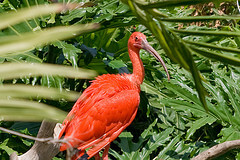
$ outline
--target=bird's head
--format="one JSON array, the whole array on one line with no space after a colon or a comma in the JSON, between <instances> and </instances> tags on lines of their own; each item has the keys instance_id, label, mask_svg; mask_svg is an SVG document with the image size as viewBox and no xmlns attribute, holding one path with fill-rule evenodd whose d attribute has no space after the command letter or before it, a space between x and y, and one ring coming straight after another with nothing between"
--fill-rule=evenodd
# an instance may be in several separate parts
<instances>
[{"instance_id":1,"label":"bird's head","mask_svg":"<svg viewBox=\"0 0 240 160\"><path fill-rule=\"evenodd\" d=\"M170 80L170 76L167 69L165 64L161 57L160 56L154 48L153 49L151 45L149 45L149 44L147 40L146 41L146 37L143 33L139 32L134 32L130 37L128 43L128 45L130 48L138 50L143 49L145 50L156 58L162 65L167 74L168 80Z\"/></svg>"},{"instance_id":2,"label":"bird's head","mask_svg":"<svg viewBox=\"0 0 240 160\"><path fill-rule=\"evenodd\" d=\"M143 43L144 39L146 42L146 37L143 33L139 32L136 32L132 33L132 34L129 39L128 44L132 47L139 49L143 49L144 45L143 47L144 44Z\"/></svg>"}]
</instances>

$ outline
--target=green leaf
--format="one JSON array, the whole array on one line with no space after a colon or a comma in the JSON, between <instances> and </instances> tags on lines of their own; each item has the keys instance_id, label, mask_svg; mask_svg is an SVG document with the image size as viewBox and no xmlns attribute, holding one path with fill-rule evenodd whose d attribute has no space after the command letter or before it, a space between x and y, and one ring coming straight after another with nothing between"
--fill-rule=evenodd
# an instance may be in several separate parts
<instances>
[{"instance_id":1,"label":"green leaf","mask_svg":"<svg viewBox=\"0 0 240 160\"><path fill-rule=\"evenodd\" d=\"M115 60L111 61L107 64L114 69L118 69L122 67L127 67L125 63L121 60Z\"/></svg>"},{"instance_id":2,"label":"green leaf","mask_svg":"<svg viewBox=\"0 0 240 160\"><path fill-rule=\"evenodd\" d=\"M41 81L41 85L49 88L59 88L59 90L62 90L63 89L62 86L63 77L48 75L44 75L43 77L42 75Z\"/></svg>"},{"instance_id":3,"label":"green leaf","mask_svg":"<svg viewBox=\"0 0 240 160\"><path fill-rule=\"evenodd\" d=\"M238 90L237 92L236 87L238 87L236 83L231 82L232 80L228 78L224 79L225 78L217 78L216 81L221 85L222 89L228 96L228 98L231 103L231 105L234 109L236 117L239 117L240 115L240 107L239 109L240 104L239 100L240 96Z\"/></svg>"},{"instance_id":4,"label":"green leaf","mask_svg":"<svg viewBox=\"0 0 240 160\"><path fill-rule=\"evenodd\" d=\"M65 160L63 158L59 158L56 157L52 158L52 160Z\"/></svg>"},{"instance_id":5,"label":"green leaf","mask_svg":"<svg viewBox=\"0 0 240 160\"><path fill-rule=\"evenodd\" d=\"M62 24L63 23L71 21L76 18L80 18L86 15L87 9L88 8L82 8L84 9L80 9L69 11L69 14L61 16L62 20Z\"/></svg>"},{"instance_id":6,"label":"green leaf","mask_svg":"<svg viewBox=\"0 0 240 160\"><path fill-rule=\"evenodd\" d=\"M188 22L203 21L219 20L239 20L240 18L239 16L229 16L226 15L222 16L194 16L194 19L192 16L182 17L174 17L160 18L161 21L176 22Z\"/></svg>"},{"instance_id":7,"label":"green leaf","mask_svg":"<svg viewBox=\"0 0 240 160\"><path fill-rule=\"evenodd\" d=\"M58 42L53 43L54 46L59 48L62 49L64 56L68 61L69 63L70 61L73 67L74 65L75 69L78 65L77 63L78 59L78 53L82 53L82 50L77 48L73 45L72 44L68 44L67 42L60 41L56 41Z\"/></svg>"},{"instance_id":8,"label":"green leaf","mask_svg":"<svg viewBox=\"0 0 240 160\"><path fill-rule=\"evenodd\" d=\"M206 96L206 91L202 83L201 76L197 68L192 56L190 49L181 41L179 37L174 34L173 34L175 42L175 44L179 46L178 49L179 49L181 54L187 63L189 67L190 72L191 72L194 79L196 89L198 93L198 96L205 110L208 111L208 109L205 96Z\"/></svg>"},{"instance_id":9,"label":"green leaf","mask_svg":"<svg viewBox=\"0 0 240 160\"><path fill-rule=\"evenodd\" d=\"M129 132L122 132L119 137L121 141L118 143L117 143L120 148L122 149L123 153L124 154L120 157L126 157L127 159L131 159L135 157L137 158L139 158L135 156L139 153L136 152L132 152L134 151L137 151L140 147L143 142L142 140L138 141L140 142L134 143L132 140L133 137L131 133Z\"/></svg>"},{"instance_id":10,"label":"green leaf","mask_svg":"<svg viewBox=\"0 0 240 160\"><path fill-rule=\"evenodd\" d=\"M148 137L146 136L149 136L152 131L153 127L157 124L158 119L155 119L153 123L149 125L150 126L146 129L144 131L141 135L141 137L144 139Z\"/></svg>"},{"instance_id":11,"label":"green leaf","mask_svg":"<svg viewBox=\"0 0 240 160\"><path fill-rule=\"evenodd\" d=\"M145 147L143 148L142 152L143 156L142 154L142 159L148 159L150 158L150 154L160 146L164 145L167 141L169 141L171 137L170 135L173 131L173 128L169 128L159 134L155 134L151 136Z\"/></svg>"},{"instance_id":12,"label":"green leaf","mask_svg":"<svg viewBox=\"0 0 240 160\"><path fill-rule=\"evenodd\" d=\"M25 52L27 53L16 54L18 53L12 54L10 54L3 57L5 58L2 58L8 62L21 62L36 63L41 63L44 61L37 56L31 52Z\"/></svg>"},{"instance_id":13,"label":"green leaf","mask_svg":"<svg viewBox=\"0 0 240 160\"><path fill-rule=\"evenodd\" d=\"M226 51L228 52L240 54L240 49L235 48L225 47L218 46L214 44L205 43L201 42L189 41L190 40L185 40L183 41L189 44L192 44L198 46L208 48L222 51ZM191 45L190 47L192 47ZM194 46L193 48L195 48Z\"/></svg>"},{"instance_id":14,"label":"green leaf","mask_svg":"<svg viewBox=\"0 0 240 160\"><path fill-rule=\"evenodd\" d=\"M170 141L167 146L166 145L162 151L160 151L160 152L156 158L154 158L154 160L161 159L167 159L169 157L166 153L168 152L166 151L172 150L172 149L174 146L175 145L179 142L180 138L180 135L178 135Z\"/></svg>"},{"instance_id":15,"label":"green leaf","mask_svg":"<svg viewBox=\"0 0 240 160\"><path fill-rule=\"evenodd\" d=\"M47 75L53 75L66 77L71 78L78 78L87 79L96 76L96 73L93 71L88 70L79 68L75 69L71 67L61 65L45 64L41 64L33 63L35 64L25 63L6 63L0 65L0 77L3 79L9 79L18 78L26 76L31 76L36 75L34 76Z\"/></svg>"},{"instance_id":16,"label":"green leaf","mask_svg":"<svg viewBox=\"0 0 240 160\"><path fill-rule=\"evenodd\" d=\"M104 14L104 15L97 18L92 22L94 23L98 23L104 20L108 20L107 21L112 19L113 17L114 16L110 13L106 14Z\"/></svg>"},{"instance_id":17,"label":"green leaf","mask_svg":"<svg viewBox=\"0 0 240 160\"><path fill-rule=\"evenodd\" d=\"M4 36L0 37L0 55L4 55L10 53L19 52L23 52L29 50L31 50L40 45L45 45L55 41L73 37L82 33L88 32L96 29L100 26L96 24L87 24L85 25L65 26L54 27L46 29L42 31L33 32L29 33L25 33L20 36L8 36L4 37Z\"/></svg>"},{"instance_id":18,"label":"green leaf","mask_svg":"<svg viewBox=\"0 0 240 160\"><path fill-rule=\"evenodd\" d=\"M0 86L0 98L5 98L9 97L16 98L45 98L50 99L57 100L61 98L66 99L64 100L74 101L79 97L79 93L71 91L65 91L67 90L61 91L57 90L59 89L50 88L39 86L21 85L20 84L10 85L5 84L2 86Z\"/></svg>"},{"instance_id":19,"label":"green leaf","mask_svg":"<svg viewBox=\"0 0 240 160\"><path fill-rule=\"evenodd\" d=\"M22 141L25 145L31 147L29 146L33 145L33 142L29 141L30 140L21 139Z\"/></svg>"},{"instance_id":20,"label":"green leaf","mask_svg":"<svg viewBox=\"0 0 240 160\"><path fill-rule=\"evenodd\" d=\"M207 124L211 125L211 124L217 120L218 119L214 119L216 118L209 116L205 116L207 117L203 117L195 121L192 126L188 129L186 137L186 140L189 140L190 138L196 131L197 130L203 126Z\"/></svg>"},{"instance_id":21,"label":"green leaf","mask_svg":"<svg viewBox=\"0 0 240 160\"><path fill-rule=\"evenodd\" d=\"M12 25L19 23L26 20L45 15L52 13L57 13L67 9L72 9L76 7L74 4L65 4L67 5L59 4L50 4L46 5L39 5L34 7L21 9L22 10L7 12L0 15L1 22L0 23L0 30Z\"/></svg>"},{"instance_id":22,"label":"green leaf","mask_svg":"<svg viewBox=\"0 0 240 160\"><path fill-rule=\"evenodd\" d=\"M65 119L66 115L66 113L58 109L45 104L34 102L32 100L32 102L24 100L13 100L15 99L8 100L0 99L0 118L6 121L41 121L44 119L61 122Z\"/></svg>"},{"instance_id":23,"label":"green leaf","mask_svg":"<svg viewBox=\"0 0 240 160\"><path fill-rule=\"evenodd\" d=\"M219 136L222 138L217 141L220 143L222 143L226 141L237 140L239 140L240 138L240 131L232 126L231 126L227 128L223 128L221 131L218 136Z\"/></svg>"},{"instance_id":24,"label":"green leaf","mask_svg":"<svg viewBox=\"0 0 240 160\"><path fill-rule=\"evenodd\" d=\"M196 116L200 117L205 116L207 116L207 114L203 108L198 106L195 104L193 105L192 103L177 99L163 99L162 98L161 103L174 108L175 110L180 111L188 111L192 113Z\"/></svg>"},{"instance_id":25,"label":"green leaf","mask_svg":"<svg viewBox=\"0 0 240 160\"><path fill-rule=\"evenodd\" d=\"M192 102L196 105L193 106L200 108L198 109L202 110L201 107L201 103L200 101L195 94L190 92L187 90L183 88L179 85L178 84L174 84L166 82L164 82L165 86L170 90L185 100L189 100L187 101Z\"/></svg>"},{"instance_id":26,"label":"green leaf","mask_svg":"<svg viewBox=\"0 0 240 160\"><path fill-rule=\"evenodd\" d=\"M168 0L153 2L145 2L145 3L139 0L136 0L136 2L139 6L140 7L144 9L155 8L161 8L176 6L191 5L200 3L204 3L216 1L218 0L193 0L195 1L189 0L180 0L182 1L176 0Z\"/></svg>"},{"instance_id":27,"label":"green leaf","mask_svg":"<svg viewBox=\"0 0 240 160\"><path fill-rule=\"evenodd\" d=\"M9 140L10 139L5 139L0 145L0 149L1 149L5 151L6 151L9 156L14 152L15 152L12 148L8 147L7 144Z\"/></svg>"},{"instance_id":28,"label":"green leaf","mask_svg":"<svg viewBox=\"0 0 240 160\"><path fill-rule=\"evenodd\" d=\"M144 81L141 86L141 90L147 92L145 93L153 94L157 94L158 96L158 98L159 100L163 98L164 97L168 97L166 95L159 91L156 87L157 86L152 86L150 82Z\"/></svg>"},{"instance_id":29,"label":"green leaf","mask_svg":"<svg viewBox=\"0 0 240 160\"><path fill-rule=\"evenodd\" d=\"M184 34L192 35L196 35L205 36L203 35L212 36L217 36L232 37L236 37L240 36L240 33L238 32L221 31L217 30L213 31L204 31L196 30L198 31L192 30L180 30L172 29L171 31Z\"/></svg>"},{"instance_id":30,"label":"green leaf","mask_svg":"<svg viewBox=\"0 0 240 160\"><path fill-rule=\"evenodd\" d=\"M200 49L196 47L191 46L191 49L195 51L196 53L204 56L210 58L220 61L224 63L226 63L237 66L240 66L240 58L235 57L227 55L228 54L223 54L212 51L209 51L205 49Z\"/></svg>"},{"instance_id":31,"label":"green leaf","mask_svg":"<svg viewBox=\"0 0 240 160\"><path fill-rule=\"evenodd\" d=\"M123 39L126 41L122 41L116 42L119 41L115 39L117 39L119 35L120 29L116 28L111 28L109 29L101 30L97 32L83 36L83 42L86 46L99 49L104 49L104 51L118 54L118 52L122 53L122 48L126 49L127 45L127 39L129 38L128 36L126 40L124 36Z\"/></svg>"}]
</instances>

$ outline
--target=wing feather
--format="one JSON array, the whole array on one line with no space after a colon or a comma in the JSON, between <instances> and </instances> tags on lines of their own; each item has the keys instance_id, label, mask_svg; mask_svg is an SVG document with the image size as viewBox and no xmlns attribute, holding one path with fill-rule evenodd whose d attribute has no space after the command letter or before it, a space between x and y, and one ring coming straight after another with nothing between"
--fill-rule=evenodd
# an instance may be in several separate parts
<instances>
[{"instance_id":1,"label":"wing feather","mask_svg":"<svg viewBox=\"0 0 240 160\"><path fill-rule=\"evenodd\" d=\"M85 114L79 113L76 110L74 118L67 122L68 123L64 130L65 134L65 138L72 139L70 142L72 146L76 147L82 150L97 144L103 139L111 137L112 134L116 133L119 129L124 130L131 122L133 120L140 101L139 93L135 90L123 90L108 98L105 98L92 105L90 109ZM68 148L67 146L62 145L61 150ZM115 136L116 138L121 132ZM111 140L112 142L115 138ZM81 115L81 118L78 117ZM88 145L91 144L91 146Z\"/></svg>"},{"instance_id":2,"label":"wing feather","mask_svg":"<svg viewBox=\"0 0 240 160\"><path fill-rule=\"evenodd\" d=\"M97 77L93 82L83 93L73 107L66 118L63 123L63 128L60 133L59 138L63 136L69 140L69 142L73 147L81 149L85 149L94 145L100 142L105 138L109 137L113 134L117 133L121 130L119 134L124 129L130 124L129 121L132 121L138 107L140 100L139 94L140 88L129 80L129 75L121 76L123 75L110 75L108 74ZM64 150L71 146L68 144L62 144L60 151Z\"/></svg>"}]
</instances>

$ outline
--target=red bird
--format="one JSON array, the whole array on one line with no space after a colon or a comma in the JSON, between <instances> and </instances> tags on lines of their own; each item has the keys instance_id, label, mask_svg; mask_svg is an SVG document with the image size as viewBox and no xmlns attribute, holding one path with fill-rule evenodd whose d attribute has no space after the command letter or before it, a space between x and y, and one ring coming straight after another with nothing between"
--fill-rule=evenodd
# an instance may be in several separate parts
<instances>
[{"instance_id":1,"label":"red bird","mask_svg":"<svg viewBox=\"0 0 240 160\"><path fill-rule=\"evenodd\" d=\"M140 85L142 84L144 77L144 67L139 55L140 49L144 49L153 55L163 65L169 80L170 78L167 69L163 61L156 51L149 45L144 34L135 31L130 37L128 43L128 48L129 54L133 67L133 74L107 74L99 76L94 80L93 80L91 84L82 94L75 104L62 125L63 127L58 138L63 138L69 143L62 143L59 151L63 151L69 148L77 148L78 152L71 159L89 159L94 156L96 160L100 159L99 153L104 147L103 157L102 155L103 160L108 160L108 152L110 147L110 143L117 138L124 129L131 124L135 117L137 112L140 100ZM89 148L90 149L85 153L85 150Z\"/></svg>"}]
</instances>

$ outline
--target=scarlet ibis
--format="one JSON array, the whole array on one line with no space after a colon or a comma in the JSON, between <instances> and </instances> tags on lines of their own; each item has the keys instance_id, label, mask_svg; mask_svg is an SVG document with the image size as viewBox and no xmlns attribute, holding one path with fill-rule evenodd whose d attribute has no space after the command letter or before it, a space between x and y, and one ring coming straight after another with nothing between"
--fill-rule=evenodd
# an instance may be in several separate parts
<instances>
[{"instance_id":1,"label":"scarlet ibis","mask_svg":"<svg viewBox=\"0 0 240 160\"><path fill-rule=\"evenodd\" d=\"M132 62L133 70L133 74L105 74L97 77L91 84L82 94L75 104L62 125L62 129L58 138L63 138L69 143L62 143L59 151L63 151L71 147L79 149L77 153L71 158L74 159L82 158L89 159L94 156L96 160L100 158L99 152L104 148L103 154L102 156L103 160L108 160L108 153L111 142L118 137L125 128L131 124L135 117L137 112L140 100L140 84L142 84L145 75L143 64L140 58L139 53L140 49L143 49L152 54L163 66L167 74L168 79L170 79L167 69L162 59L159 55L148 43L144 34L139 32L134 32L130 37L128 43L128 49L130 58ZM84 150L89 149L87 152Z\"/></svg>"}]
</instances>

